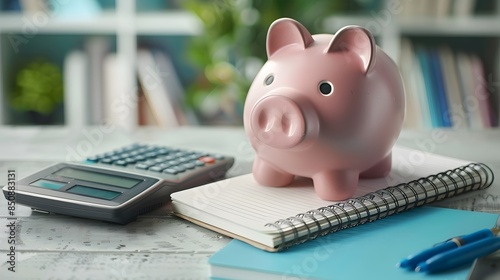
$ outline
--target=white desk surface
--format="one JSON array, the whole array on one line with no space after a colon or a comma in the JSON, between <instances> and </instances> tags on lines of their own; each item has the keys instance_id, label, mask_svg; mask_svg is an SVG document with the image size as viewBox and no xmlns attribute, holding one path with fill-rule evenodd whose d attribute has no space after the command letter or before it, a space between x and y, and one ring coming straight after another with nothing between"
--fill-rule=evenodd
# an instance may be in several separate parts
<instances>
[{"instance_id":1,"label":"white desk surface","mask_svg":"<svg viewBox=\"0 0 500 280\"><path fill-rule=\"evenodd\" d=\"M125 226L71 217L34 213L27 207L17 205L16 252L16 273L8 271L7 255L9 251L7 223L7 204L5 199L0 198L0 279L125 279L205 279L209 277L209 267L207 263L209 256L223 247L230 239L172 216L168 206L149 213ZM210 151L233 155L237 159L234 165L228 176L250 173L254 153L241 127L186 127L170 130L160 130L156 128L143 128L130 132L95 127L72 131L61 127L49 128L0 128L0 186L7 183L7 169L14 169L20 179L54 162L70 160L106 151L135 142L159 144ZM464 131L444 130L422 131L403 131L398 141L399 145L488 164L496 175L500 177L500 129L481 131ZM497 179L487 191L468 198L439 203L444 206L465 209L500 213L500 180Z\"/></svg>"}]
</instances>

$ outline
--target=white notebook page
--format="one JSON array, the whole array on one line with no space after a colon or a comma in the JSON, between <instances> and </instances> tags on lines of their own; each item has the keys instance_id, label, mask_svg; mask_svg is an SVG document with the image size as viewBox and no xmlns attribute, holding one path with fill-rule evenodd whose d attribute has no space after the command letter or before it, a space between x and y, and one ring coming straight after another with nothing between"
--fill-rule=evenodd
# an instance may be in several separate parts
<instances>
[{"instance_id":1,"label":"white notebook page","mask_svg":"<svg viewBox=\"0 0 500 280\"><path fill-rule=\"evenodd\" d=\"M272 187L262 186L255 182L252 173L172 194L173 200L234 223L257 230L272 232L273 228L265 227L266 224L335 203L335 202L322 200L315 193L311 179L305 178L297 178L290 186L282 187ZM380 179L360 180L358 189L354 197L358 197L377 190L425 177L469 164L469 162L436 155L399 147L394 147L393 152L393 164L391 172L388 176Z\"/></svg>"}]
</instances>

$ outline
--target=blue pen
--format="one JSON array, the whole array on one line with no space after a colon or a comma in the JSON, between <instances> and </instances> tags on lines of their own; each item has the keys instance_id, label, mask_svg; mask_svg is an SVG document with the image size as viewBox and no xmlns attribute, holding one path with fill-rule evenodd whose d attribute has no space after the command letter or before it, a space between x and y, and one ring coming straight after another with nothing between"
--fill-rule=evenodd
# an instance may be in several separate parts
<instances>
[{"instance_id":1,"label":"blue pen","mask_svg":"<svg viewBox=\"0 0 500 280\"><path fill-rule=\"evenodd\" d=\"M408 269L413 270L421 263L438 254L446 252L457 248L461 246L487 238L491 238L500 232L500 229L496 228L491 229L483 229L473 233L466 235L452 238L440 244L414 255L410 255L410 256L402 260L398 265L399 267Z\"/></svg>"},{"instance_id":2,"label":"blue pen","mask_svg":"<svg viewBox=\"0 0 500 280\"><path fill-rule=\"evenodd\" d=\"M479 257L490 254L500 249L500 237L491 237L472 243L451 251L439 254L421 263L416 267L415 271L420 272L426 272L433 273L457 267L468 263Z\"/></svg>"}]
</instances>

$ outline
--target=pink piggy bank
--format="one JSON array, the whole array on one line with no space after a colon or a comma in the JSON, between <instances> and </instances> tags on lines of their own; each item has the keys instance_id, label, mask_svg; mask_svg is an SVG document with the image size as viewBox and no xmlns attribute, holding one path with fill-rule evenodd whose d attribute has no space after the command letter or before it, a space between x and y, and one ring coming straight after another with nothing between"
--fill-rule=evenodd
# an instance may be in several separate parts
<instances>
[{"instance_id":1,"label":"pink piggy bank","mask_svg":"<svg viewBox=\"0 0 500 280\"><path fill-rule=\"evenodd\" d=\"M268 60L259 72L249 90L244 107L244 127L252 145L257 152L253 167L253 175L258 183L268 186L285 186L291 183L295 176L312 177L316 195L325 200L342 200L350 198L355 194L360 176L372 178L386 176L391 168L391 150L401 130L405 110L404 87L398 68L391 58L376 46L372 35L366 29L355 26L346 26L333 35L323 34L311 35L306 28L293 19L283 18L275 21L270 27L267 36L267 52Z\"/></svg>"}]
</instances>

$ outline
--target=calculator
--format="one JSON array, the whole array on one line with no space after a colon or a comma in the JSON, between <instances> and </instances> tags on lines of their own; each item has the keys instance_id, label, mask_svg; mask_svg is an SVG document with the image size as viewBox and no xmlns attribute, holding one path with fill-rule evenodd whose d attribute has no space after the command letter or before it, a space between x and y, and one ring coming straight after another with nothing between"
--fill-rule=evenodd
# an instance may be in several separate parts
<instances>
[{"instance_id":1,"label":"calculator","mask_svg":"<svg viewBox=\"0 0 500 280\"><path fill-rule=\"evenodd\" d=\"M15 189L8 185L3 188L5 198L18 204L26 205L38 212L62 214L123 224L133 221L139 215L159 207L169 201L171 193L200 185L223 178L228 170L235 162L233 157L216 153L189 150L170 147L136 143L119 149L89 157L82 163L63 162L50 166L16 182Z\"/></svg>"}]
</instances>

